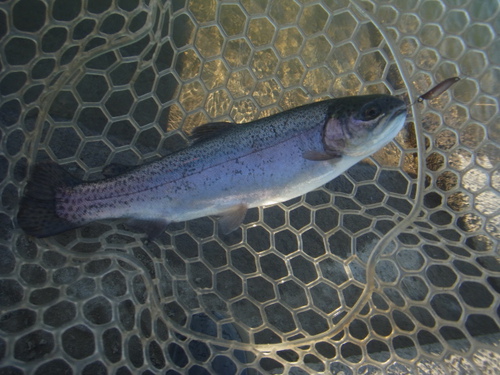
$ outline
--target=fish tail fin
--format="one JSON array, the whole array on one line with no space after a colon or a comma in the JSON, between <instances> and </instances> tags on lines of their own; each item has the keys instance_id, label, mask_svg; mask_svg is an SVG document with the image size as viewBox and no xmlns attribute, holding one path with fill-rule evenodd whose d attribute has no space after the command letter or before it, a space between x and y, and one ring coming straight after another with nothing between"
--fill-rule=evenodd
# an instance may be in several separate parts
<instances>
[{"instance_id":1,"label":"fish tail fin","mask_svg":"<svg viewBox=\"0 0 500 375\"><path fill-rule=\"evenodd\" d=\"M17 220L20 227L27 233L39 238L51 236L83 225L80 223L74 223L57 215L56 208L56 192L58 188L77 185L82 182L68 173L60 166L51 162L43 162L35 166L33 173L26 186L23 198L21 200Z\"/></svg>"}]
</instances>

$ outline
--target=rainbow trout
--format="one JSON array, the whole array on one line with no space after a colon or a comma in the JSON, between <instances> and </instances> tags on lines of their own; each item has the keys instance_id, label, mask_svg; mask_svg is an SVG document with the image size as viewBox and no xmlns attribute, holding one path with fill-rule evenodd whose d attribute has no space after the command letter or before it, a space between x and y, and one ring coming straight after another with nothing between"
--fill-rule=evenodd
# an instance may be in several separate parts
<instances>
[{"instance_id":1,"label":"rainbow trout","mask_svg":"<svg viewBox=\"0 0 500 375\"><path fill-rule=\"evenodd\" d=\"M333 99L306 105L245 124L217 123L202 125L193 132L194 144L157 161L143 165L120 175L95 182L83 182L71 176L61 167L53 163L43 163L36 165L21 202L17 220L25 232L36 237L46 237L102 219L126 218L132 226L141 227L151 238L161 233L170 222L185 221L206 216L219 216L219 228L224 235L238 228L244 218L248 208L276 204L304 194L327 183L364 158L375 152L392 140L404 125L406 116L406 104L395 97L384 95L369 95Z\"/></svg>"}]
</instances>

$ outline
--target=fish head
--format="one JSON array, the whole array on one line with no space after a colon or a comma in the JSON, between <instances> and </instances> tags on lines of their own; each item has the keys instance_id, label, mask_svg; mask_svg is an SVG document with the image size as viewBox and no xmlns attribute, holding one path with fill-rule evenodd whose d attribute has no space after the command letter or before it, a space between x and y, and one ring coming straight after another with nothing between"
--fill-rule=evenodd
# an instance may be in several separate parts
<instances>
[{"instance_id":1,"label":"fish head","mask_svg":"<svg viewBox=\"0 0 500 375\"><path fill-rule=\"evenodd\" d=\"M323 140L325 151L329 154L346 155L354 157L366 157L377 151L391 141L398 133L404 125L407 113L405 102L395 97L387 95L367 95L334 99L330 107L323 133Z\"/></svg>"}]
</instances>

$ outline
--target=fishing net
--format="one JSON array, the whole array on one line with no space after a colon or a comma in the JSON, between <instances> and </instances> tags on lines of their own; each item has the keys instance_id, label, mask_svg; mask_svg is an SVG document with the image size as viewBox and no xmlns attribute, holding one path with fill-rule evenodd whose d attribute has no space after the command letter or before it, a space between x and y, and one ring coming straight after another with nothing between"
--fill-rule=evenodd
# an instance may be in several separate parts
<instances>
[{"instance_id":1,"label":"fishing net","mask_svg":"<svg viewBox=\"0 0 500 375\"><path fill-rule=\"evenodd\" d=\"M16 0L0 3L0 137L2 144L0 158L0 374L267 374L380 374L437 374L494 373L500 365L500 266L498 246L500 235L500 123L498 114L500 5L497 0L481 1L294 1L290 0L223 2L213 0L163 1L115 0ZM159 158L186 146L191 129L209 121L247 122L310 102L336 96L382 93L404 96L409 103L440 81L454 75L463 79L438 98L411 106L407 124L393 142L325 186L296 199L268 207L251 209L240 229L229 235L220 234L212 217L172 224L166 232L151 242L118 221L99 222L43 240L31 238L16 226L18 203L34 162L52 159L74 175L85 180L103 179L103 168L114 164L137 165Z\"/></svg>"}]
</instances>

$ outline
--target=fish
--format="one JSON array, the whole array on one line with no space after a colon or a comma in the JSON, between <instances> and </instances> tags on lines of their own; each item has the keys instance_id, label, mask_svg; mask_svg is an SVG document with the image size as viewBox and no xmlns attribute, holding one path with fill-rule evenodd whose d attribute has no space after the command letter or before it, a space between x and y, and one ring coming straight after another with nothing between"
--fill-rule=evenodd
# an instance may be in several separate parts
<instances>
[{"instance_id":1,"label":"fish","mask_svg":"<svg viewBox=\"0 0 500 375\"><path fill-rule=\"evenodd\" d=\"M164 232L170 222L180 222L208 216L218 217L219 232L226 235L238 228L243 221L249 208L272 205L300 196L323 185L341 174L353 165L377 151L392 140L404 126L407 110L405 102L393 96L377 94L336 98L309 104L254 121L242 124L223 122L205 124L195 129L189 146L153 162L126 169L122 174L89 183L76 178L55 162L43 162L35 164L19 204L17 223L28 235L40 238L52 236L102 219L124 219L129 226L140 229L151 239Z\"/></svg>"},{"instance_id":2,"label":"fish","mask_svg":"<svg viewBox=\"0 0 500 375\"><path fill-rule=\"evenodd\" d=\"M425 100L430 100L435 98L442 94L443 92L447 90L453 85L457 82L460 81L460 77L450 77L450 78L443 80L428 91L417 98L416 102L421 103Z\"/></svg>"}]
</instances>

